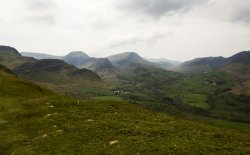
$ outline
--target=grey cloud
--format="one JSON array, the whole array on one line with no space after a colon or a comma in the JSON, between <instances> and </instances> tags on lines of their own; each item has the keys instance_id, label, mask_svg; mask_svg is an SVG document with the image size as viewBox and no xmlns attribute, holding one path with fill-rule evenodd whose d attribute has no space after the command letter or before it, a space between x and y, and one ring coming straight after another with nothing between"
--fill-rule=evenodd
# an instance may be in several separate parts
<instances>
[{"instance_id":1,"label":"grey cloud","mask_svg":"<svg viewBox=\"0 0 250 155\"><path fill-rule=\"evenodd\" d=\"M116 48L128 46L131 46L136 45L140 43L146 42L148 44L152 44L158 42L158 41L163 39L165 38L173 35L173 33L153 33L155 34L144 36L143 38L138 36L133 36L127 37L113 41L114 43L109 46L109 47L113 49Z\"/></svg>"},{"instance_id":2,"label":"grey cloud","mask_svg":"<svg viewBox=\"0 0 250 155\"><path fill-rule=\"evenodd\" d=\"M147 38L147 42L150 43L154 43L158 41L167 38L165 37L170 37L174 35L174 33L172 32L167 33L161 32L163 33L156 33L151 36Z\"/></svg>"},{"instance_id":3,"label":"grey cloud","mask_svg":"<svg viewBox=\"0 0 250 155\"><path fill-rule=\"evenodd\" d=\"M250 22L250 5L249 8L240 9L236 11L234 15L232 17L233 21L239 21L249 24Z\"/></svg>"},{"instance_id":4,"label":"grey cloud","mask_svg":"<svg viewBox=\"0 0 250 155\"><path fill-rule=\"evenodd\" d=\"M93 29L98 30L105 30L109 28L113 27L111 23L107 21L103 20L97 20L95 21L94 21L92 25Z\"/></svg>"},{"instance_id":5,"label":"grey cloud","mask_svg":"<svg viewBox=\"0 0 250 155\"><path fill-rule=\"evenodd\" d=\"M183 12L188 10L197 5L201 3L207 2L209 0L127 0L123 2L120 2L118 5L119 9L125 9L133 12L142 13L151 16L155 18L158 18L167 14L169 14L177 12Z\"/></svg>"},{"instance_id":6,"label":"grey cloud","mask_svg":"<svg viewBox=\"0 0 250 155\"><path fill-rule=\"evenodd\" d=\"M210 0L212 5L210 5L218 10L216 11L215 9L215 12L214 16L217 15L218 17L222 17L222 19L225 19L229 21L230 22L240 22L248 24L250 23L250 1L248 0L226 0L222 1L214 0Z\"/></svg>"},{"instance_id":7,"label":"grey cloud","mask_svg":"<svg viewBox=\"0 0 250 155\"><path fill-rule=\"evenodd\" d=\"M49 15L50 14L46 15L40 15L27 18L26 20L33 23L37 24L52 25L56 23L56 20L54 16L53 15Z\"/></svg>"},{"instance_id":8,"label":"grey cloud","mask_svg":"<svg viewBox=\"0 0 250 155\"><path fill-rule=\"evenodd\" d=\"M52 25L56 23L56 16L55 11L57 10L57 6L55 2L52 0L24 0L26 8L27 8L28 12L27 13L27 17L23 20L36 24Z\"/></svg>"},{"instance_id":9,"label":"grey cloud","mask_svg":"<svg viewBox=\"0 0 250 155\"><path fill-rule=\"evenodd\" d=\"M26 6L29 10L36 11L44 11L51 10L57 8L57 7L54 1L52 0L25 0Z\"/></svg>"},{"instance_id":10,"label":"grey cloud","mask_svg":"<svg viewBox=\"0 0 250 155\"><path fill-rule=\"evenodd\" d=\"M122 47L129 45L135 45L142 41L142 39L138 37L129 37L131 38L127 38L119 40L110 45L109 48L116 48L121 47L124 46Z\"/></svg>"}]
</instances>

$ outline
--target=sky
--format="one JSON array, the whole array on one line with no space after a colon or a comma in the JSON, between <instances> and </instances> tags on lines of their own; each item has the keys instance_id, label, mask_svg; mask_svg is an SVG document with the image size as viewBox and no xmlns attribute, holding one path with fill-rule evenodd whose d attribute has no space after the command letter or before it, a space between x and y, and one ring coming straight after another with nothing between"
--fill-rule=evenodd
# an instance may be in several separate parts
<instances>
[{"instance_id":1,"label":"sky","mask_svg":"<svg viewBox=\"0 0 250 155\"><path fill-rule=\"evenodd\" d=\"M144 57L151 58L164 58L175 60L184 61L199 57L214 56L222 56L227 57L245 50L250 50L250 0L0 0L0 45L6 45L14 47L21 52L31 52L44 53L56 55L64 55L72 51L82 51L93 57L104 57L123 52L136 52Z\"/></svg>"}]
</instances>

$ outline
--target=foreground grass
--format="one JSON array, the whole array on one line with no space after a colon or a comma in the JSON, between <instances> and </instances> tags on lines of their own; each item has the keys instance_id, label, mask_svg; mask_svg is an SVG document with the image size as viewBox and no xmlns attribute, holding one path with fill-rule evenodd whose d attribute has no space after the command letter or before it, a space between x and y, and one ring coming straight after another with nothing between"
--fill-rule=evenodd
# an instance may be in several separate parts
<instances>
[{"instance_id":1,"label":"foreground grass","mask_svg":"<svg viewBox=\"0 0 250 155\"><path fill-rule=\"evenodd\" d=\"M241 130L236 130L217 128L200 123L178 119L162 113L153 113L134 105L119 101L80 101L68 98L56 96L58 97L46 97L28 100L17 99L1 101L0 110L0 154L171 154L169 153L178 154L200 154L204 153L219 154L226 154L230 153L235 154L250 154L250 132Z\"/></svg>"}]
</instances>

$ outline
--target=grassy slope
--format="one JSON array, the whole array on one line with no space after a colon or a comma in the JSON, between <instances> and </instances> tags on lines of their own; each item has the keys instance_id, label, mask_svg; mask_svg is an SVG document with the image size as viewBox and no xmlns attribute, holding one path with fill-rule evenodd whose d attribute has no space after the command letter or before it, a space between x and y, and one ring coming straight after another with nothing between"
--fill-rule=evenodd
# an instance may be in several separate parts
<instances>
[{"instance_id":1,"label":"grassy slope","mask_svg":"<svg viewBox=\"0 0 250 155\"><path fill-rule=\"evenodd\" d=\"M0 92L1 96L0 109L0 154L100 154L157 154L182 153L193 154L206 153L223 154L232 153L236 154L241 153L250 154L250 135L249 131L233 130L214 127L200 123L178 119L162 113L153 113L134 105L119 101L80 101L75 99L58 96L49 96L50 92L45 89L11 75L5 73L1 73L1 87Z\"/></svg>"},{"instance_id":2,"label":"grassy slope","mask_svg":"<svg viewBox=\"0 0 250 155\"><path fill-rule=\"evenodd\" d=\"M9 98L14 100L16 98L35 98L49 95L50 94L54 94L49 90L47 89L32 83L26 80L19 78L15 75L8 72L3 68L0 68L0 99L2 99Z\"/></svg>"},{"instance_id":3,"label":"grassy slope","mask_svg":"<svg viewBox=\"0 0 250 155\"><path fill-rule=\"evenodd\" d=\"M249 144L250 146L250 133L246 131L241 131L225 129L221 129L199 123L177 119L161 113L152 113L133 105L122 102L94 101L80 101L58 97L51 99L22 101L17 103L10 103L14 106L18 104L19 109L16 111L9 111L1 118L4 120L0 131L1 140L0 145L1 154L9 154L14 152L17 154L75 154L79 153L90 154L142 154L193 153L215 153L219 154L224 153L250 153ZM109 144L113 141L119 141L115 144Z\"/></svg>"}]
</instances>

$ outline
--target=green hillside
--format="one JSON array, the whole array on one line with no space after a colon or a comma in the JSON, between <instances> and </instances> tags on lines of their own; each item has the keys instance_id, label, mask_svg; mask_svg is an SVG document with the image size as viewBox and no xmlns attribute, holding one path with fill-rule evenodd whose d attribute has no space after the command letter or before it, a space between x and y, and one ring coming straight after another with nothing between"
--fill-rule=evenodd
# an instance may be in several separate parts
<instances>
[{"instance_id":1,"label":"green hillside","mask_svg":"<svg viewBox=\"0 0 250 155\"><path fill-rule=\"evenodd\" d=\"M1 65L0 66L0 100L2 100L2 101L6 99L11 100L13 100L21 98L35 98L45 96L52 94L54 94L53 92L45 88L18 77L8 69Z\"/></svg>"}]
</instances>

